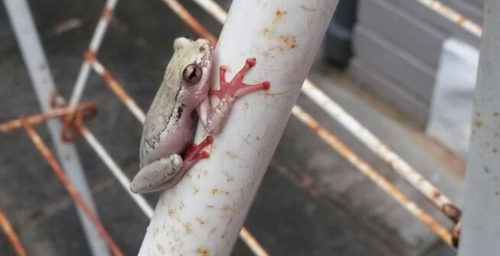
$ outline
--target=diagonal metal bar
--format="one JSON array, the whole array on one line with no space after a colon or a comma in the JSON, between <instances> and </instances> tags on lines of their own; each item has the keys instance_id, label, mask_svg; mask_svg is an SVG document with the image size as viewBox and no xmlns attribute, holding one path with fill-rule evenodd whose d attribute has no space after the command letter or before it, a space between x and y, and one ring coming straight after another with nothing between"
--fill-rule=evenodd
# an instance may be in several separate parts
<instances>
[{"instance_id":1,"label":"diagonal metal bar","mask_svg":"<svg viewBox=\"0 0 500 256\"><path fill-rule=\"evenodd\" d=\"M451 246L453 246L451 232L436 221L433 217L428 214L420 207L412 201L398 189L393 185L381 174L367 163L365 162L335 136L324 128L306 112L296 105L292 111L296 117L306 125L328 144L366 176L407 209L408 211L425 224L444 241Z\"/></svg>"},{"instance_id":2,"label":"diagonal metal bar","mask_svg":"<svg viewBox=\"0 0 500 256\"><path fill-rule=\"evenodd\" d=\"M14 248L15 251L18 256L26 256L27 254L22 244L14 230L8 219L2 210L0 208L0 226L10 242Z\"/></svg>"},{"instance_id":3,"label":"diagonal metal bar","mask_svg":"<svg viewBox=\"0 0 500 256\"><path fill-rule=\"evenodd\" d=\"M139 122L143 123L145 119L145 114L135 102L132 97L128 94L105 67L97 60L92 52L87 52L85 56L87 63L89 63L96 73L98 73L115 94L126 106L129 110L139 121Z\"/></svg>"},{"instance_id":4,"label":"diagonal metal bar","mask_svg":"<svg viewBox=\"0 0 500 256\"><path fill-rule=\"evenodd\" d=\"M108 0L105 4L100 18L97 26L92 37L89 47L89 51L95 54L97 53L104 37L106 31L113 12L118 0ZM90 66L85 60L83 62L73 89L72 95L70 99L69 106L74 108L80 99L87 81L90 70Z\"/></svg>"},{"instance_id":5,"label":"diagonal metal bar","mask_svg":"<svg viewBox=\"0 0 500 256\"><path fill-rule=\"evenodd\" d=\"M26 122L23 122L23 126L28 135L36 147L40 152L52 169L71 197L78 205L83 211L85 215L92 223L96 228L99 234L105 242L108 245L115 256L123 256L123 254L119 248L105 229L99 219L94 213L93 211L87 204L71 182L64 173L62 168L57 161L53 155L50 150L45 144L41 138L30 124Z\"/></svg>"},{"instance_id":6,"label":"diagonal metal bar","mask_svg":"<svg viewBox=\"0 0 500 256\"><path fill-rule=\"evenodd\" d=\"M216 44L217 38L212 34L199 22L176 0L161 0L165 3L185 22L197 33L201 36L211 41L214 46Z\"/></svg>"},{"instance_id":7,"label":"diagonal metal bar","mask_svg":"<svg viewBox=\"0 0 500 256\"><path fill-rule=\"evenodd\" d=\"M479 38L482 36L483 31L482 27L466 17L455 10L437 0L415 0L430 9L436 13L452 22L456 25L462 28L468 32Z\"/></svg>"},{"instance_id":8,"label":"diagonal metal bar","mask_svg":"<svg viewBox=\"0 0 500 256\"><path fill-rule=\"evenodd\" d=\"M4 0L4 2L26 65L40 105L43 112L47 113L51 111L50 100L57 92L38 34L36 30L28 4L26 0ZM68 176L91 209L95 212L95 208L90 191L86 182L77 152L73 144L63 142L61 135L61 122L58 120L51 120L47 124L58 156ZM84 215L81 208L77 208L79 216L93 255L100 256L106 256L110 255L105 243L100 239L97 231L92 224Z\"/></svg>"}]
</instances>

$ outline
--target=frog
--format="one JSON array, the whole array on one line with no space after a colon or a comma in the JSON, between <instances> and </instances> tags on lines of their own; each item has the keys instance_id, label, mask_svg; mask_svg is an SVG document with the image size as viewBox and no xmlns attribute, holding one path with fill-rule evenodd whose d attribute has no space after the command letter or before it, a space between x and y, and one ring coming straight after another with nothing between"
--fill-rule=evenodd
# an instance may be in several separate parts
<instances>
[{"instance_id":1,"label":"frog","mask_svg":"<svg viewBox=\"0 0 500 256\"><path fill-rule=\"evenodd\" d=\"M235 75L231 81L226 81L227 66L223 65L219 66L219 89L212 88L210 76L215 48L209 40L203 39L192 40L183 36L174 40L174 52L165 70L162 82L149 108L144 122L140 145L140 169L131 182L130 188L132 192L141 194L155 192L172 188L184 177L187 171L200 160L209 158L209 154L205 149L214 142L213 137L221 132L228 118L233 105L237 100L246 95L255 92L269 89L270 85L269 80L256 84L247 84L243 82L244 75L256 64L255 58L248 58L243 68ZM199 121L207 136L198 144L193 144L196 128ZM212 95L220 99L216 105L212 105L211 100Z\"/></svg>"}]
</instances>

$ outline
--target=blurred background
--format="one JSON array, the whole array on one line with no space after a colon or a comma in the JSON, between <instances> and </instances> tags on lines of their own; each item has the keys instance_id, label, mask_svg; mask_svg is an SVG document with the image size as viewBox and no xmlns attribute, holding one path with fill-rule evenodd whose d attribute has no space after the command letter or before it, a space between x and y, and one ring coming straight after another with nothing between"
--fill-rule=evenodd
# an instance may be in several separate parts
<instances>
[{"instance_id":1,"label":"blurred background","mask_svg":"<svg viewBox=\"0 0 500 256\"><path fill-rule=\"evenodd\" d=\"M460 204L462 191L473 93L476 73L479 39L415 0L341 0L309 77L314 83L452 199ZM250 211L245 225L271 255L455 255L455 251L443 242L438 237L295 118L291 118ZM8 217L29 255L92 255L73 202L22 129L0 134L0 208ZM116 8L98 55L100 61L131 95L142 109L148 109L163 76L163 71L171 56L173 39L180 36L199 37L161 1L120 0ZM29 1L29 5L60 95L69 98L81 65L83 53L87 48L104 6L104 0L71 1L67 0ZM126 255L137 255L149 221L84 140L78 139L75 143L100 217L107 230ZM86 124L131 179L138 169L138 154L141 126L95 72L92 71L82 100L95 103L100 113ZM41 112L30 79L4 5L0 3L0 123ZM424 197L397 175L381 160L308 98L301 96L298 103L365 160L380 171L401 190L448 228L454 225L439 213ZM443 0L443 2L477 23L482 25L482 0ZM218 35L222 26L192 1L179 1L214 34ZM16 255L5 236L0 235L0 255ZM233 255L254 255L240 239L234 248ZM46 125L38 125L37 129L48 143L50 139ZM231 0L219 0L219 4L227 10ZM157 200L156 195L148 195L147 199L153 206Z\"/></svg>"}]
</instances>

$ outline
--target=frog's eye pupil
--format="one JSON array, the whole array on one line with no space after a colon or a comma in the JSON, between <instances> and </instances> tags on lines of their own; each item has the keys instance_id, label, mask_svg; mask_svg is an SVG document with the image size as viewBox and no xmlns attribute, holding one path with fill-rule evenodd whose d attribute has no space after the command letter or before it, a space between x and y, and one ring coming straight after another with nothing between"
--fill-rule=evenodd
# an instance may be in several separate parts
<instances>
[{"instance_id":1,"label":"frog's eye pupil","mask_svg":"<svg viewBox=\"0 0 500 256\"><path fill-rule=\"evenodd\" d=\"M184 69L183 74L183 79L188 85L192 85L195 84L201 79L202 75L202 70L200 66L196 64L190 64Z\"/></svg>"}]
</instances>

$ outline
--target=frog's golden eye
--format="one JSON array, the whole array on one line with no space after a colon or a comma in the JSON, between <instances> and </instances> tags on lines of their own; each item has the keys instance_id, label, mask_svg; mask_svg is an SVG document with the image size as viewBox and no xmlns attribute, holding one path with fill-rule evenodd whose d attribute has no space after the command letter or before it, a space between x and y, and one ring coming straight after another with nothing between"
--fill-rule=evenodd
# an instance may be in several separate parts
<instances>
[{"instance_id":1,"label":"frog's golden eye","mask_svg":"<svg viewBox=\"0 0 500 256\"><path fill-rule=\"evenodd\" d=\"M201 68L199 65L195 64L190 64L184 69L183 74L183 80L189 85L193 85L197 83L201 78L203 73Z\"/></svg>"}]
</instances>

